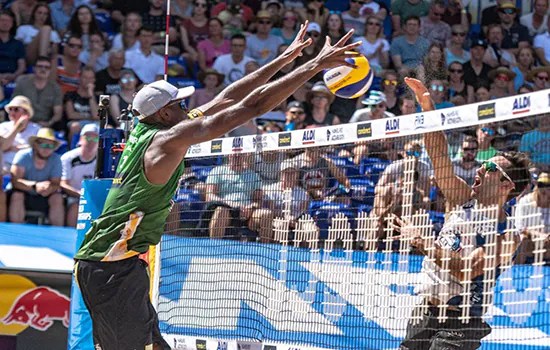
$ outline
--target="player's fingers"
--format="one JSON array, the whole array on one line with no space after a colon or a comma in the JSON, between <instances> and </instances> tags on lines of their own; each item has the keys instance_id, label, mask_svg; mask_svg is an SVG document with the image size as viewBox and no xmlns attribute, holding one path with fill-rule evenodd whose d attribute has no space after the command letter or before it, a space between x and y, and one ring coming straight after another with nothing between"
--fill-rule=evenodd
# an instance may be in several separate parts
<instances>
[{"instance_id":1,"label":"player's fingers","mask_svg":"<svg viewBox=\"0 0 550 350\"><path fill-rule=\"evenodd\" d=\"M305 23L301 25L300 29L297 36L301 42L304 38L308 27L308 21L305 22Z\"/></svg>"},{"instance_id":2,"label":"player's fingers","mask_svg":"<svg viewBox=\"0 0 550 350\"><path fill-rule=\"evenodd\" d=\"M354 29L350 29L335 45L335 46L342 47L344 46L347 41L351 38L354 32Z\"/></svg>"},{"instance_id":3,"label":"player's fingers","mask_svg":"<svg viewBox=\"0 0 550 350\"><path fill-rule=\"evenodd\" d=\"M341 48L344 51L351 51L362 44L362 41L359 41L348 45ZM360 54L356 52L355 51L356 55L360 55Z\"/></svg>"}]
</instances>

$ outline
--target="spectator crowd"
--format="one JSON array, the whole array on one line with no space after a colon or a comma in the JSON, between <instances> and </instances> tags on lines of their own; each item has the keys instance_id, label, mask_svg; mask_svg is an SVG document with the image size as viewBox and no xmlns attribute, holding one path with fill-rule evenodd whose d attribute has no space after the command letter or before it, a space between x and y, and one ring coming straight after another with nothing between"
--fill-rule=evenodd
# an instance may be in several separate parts
<instances>
[{"instance_id":1,"label":"spectator crowd","mask_svg":"<svg viewBox=\"0 0 550 350\"><path fill-rule=\"evenodd\" d=\"M550 88L550 29L548 0L533 0L531 12L523 13L512 0L497 0L496 5L483 9L477 25L461 0L383 0L320 1L316 0L172 0L168 27L166 23L166 0L56 0L50 3L33 0L0 0L0 99L2 106L0 132L3 153L4 189L0 197L0 221L24 222L34 217L51 224L75 226L81 180L93 175L98 133L98 95L110 94L109 127L118 128L121 111L130 104L134 94L143 85L168 76L168 81L178 86L193 85L198 88L188 103L191 109L209 101L231 83L269 63L292 42L301 23L308 19L307 37L313 41L298 59L275 75L274 80L316 56L328 36L335 43L350 29L355 30L353 40L363 42L357 49L368 58L375 74L373 86L366 96L352 100L335 97L318 76L300 88L285 102L267 114L230 132L229 137L318 127L411 114L420 111L415 100L404 88L403 77L417 77L429 88L437 110L445 108ZM306 151L294 157L262 154L253 172L239 156L230 157L223 169L214 170L199 187L203 199L211 204L211 236L221 236L230 219L244 221L254 230L270 235L271 227L262 224L278 216L296 219L310 201L321 198L331 176L345 189L351 187L347 174L325 151ZM550 124L543 117L500 124L487 124L475 129L448 133L449 147L455 170L466 182L472 183L477 167L499 151L520 150L531 156L533 174L547 173L550 160ZM381 142L339 149L333 156L347 157L358 166L363 159L377 158L383 162L425 157L421 145ZM239 181L264 183L264 176L281 174L262 186L241 189L249 195L241 206L234 197ZM395 197L394 190L380 188L400 182L399 178L383 176L376 193L381 204ZM422 198L428 198L434 185L427 176L419 187ZM163 56L167 34L169 59L166 73ZM545 203L541 189L530 200ZM429 168L429 159L421 162Z\"/></svg>"}]
</instances>

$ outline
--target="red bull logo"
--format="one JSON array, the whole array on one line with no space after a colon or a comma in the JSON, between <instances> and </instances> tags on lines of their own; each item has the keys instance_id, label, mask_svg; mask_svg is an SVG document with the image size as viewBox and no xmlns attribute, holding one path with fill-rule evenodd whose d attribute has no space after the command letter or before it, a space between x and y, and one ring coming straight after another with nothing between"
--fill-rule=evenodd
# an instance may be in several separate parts
<instances>
[{"instance_id":1,"label":"red bull logo","mask_svg":"<svg viewBox=\"0 0 550 350\"><path fill-rule=\"evenodd\" d=\"M0 334L18 334L26 328L31 327L40 331L45 331L51 327L55 321L61 321L65 327L69 327L70 309L70 301L68 297L51 288L43 286L33 286L16 296L4 317L0 312ZM16 276L20 279L24 279L32 284L32 282L20 276Z\"/></svg>"}]
</instances>

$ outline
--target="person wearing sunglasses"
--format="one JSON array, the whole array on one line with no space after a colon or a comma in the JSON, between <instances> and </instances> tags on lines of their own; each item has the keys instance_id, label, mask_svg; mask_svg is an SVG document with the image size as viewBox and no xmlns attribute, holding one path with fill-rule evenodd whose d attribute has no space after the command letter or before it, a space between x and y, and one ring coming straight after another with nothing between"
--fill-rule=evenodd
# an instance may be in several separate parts
<instances>
[{"instance_id":1,"label":"person wearing sunglasses","mask_svg":"<svg viewBox=\"0 0 550 350\"><path fill-rule=\"evenodd\" d=\"M489 72L489 78L492 83L491 88L489 92L491 99L495 99L505 97L515 93L514 86L514 80L516 75L513 71L506 67L499 67Z\"/></svg>"},{"instance_id":2,"label":"person wearing sunglasses","mask_svg":"<svg viewBox=\"0 0 550 350\"><path fill-rule=\"evenodd\" d=\"M428 40L433 43L437 43L442 45L446 45L447 41L451 39L451 27L446 23L442 21L442 18L445 13L445 2L442 0L434 0L431 5L428 15L421 18L421 35Z\"/></svg>"},{"instance_id":3,"label":"person wearing sunglasses","mask_svg":"<svg viewBox=\"0 0 550 350\"><path fill-rule=\"evenodd\" d=\"M79 61L79 56L82 51L82 40L80 37L70 36L67 40L63 50L63 54L58 61L58 67L52 72L52 76L56 77L57 83L61 88L63 94L77 90L79 83L79 78L83 64Z\"/></svg>"},{"instance_id":4,"label":"person wearing sunglasses","mask_svg":"<svg viewBox=\"0 0 550 350\"><path fill-rule=\"evenodd\" d=\"M139 255L149 250L149 246L158 244L162 236L171 205L185 167L184 158L190 146L220 137L242 124L274 109L319 72L343 65L354 68L347 60L358 55L352 52L359 44L347 44L353 34L352 30L337 43L325 42L318 56L279 79L268 83L275 73L296 59L313 40L306 38L307 22L301 28L295 40L286 51L252 74L246 76L227 87L210 102L188 112L182 101L194 94L194 87L178 88L163 80L150 83L137 92L132 104L133 114L140 120L128 139L102 213L94 222L76 255L75 274L85 302L91 314L96 348L109 349L154 349L169 348L160 333L158 318L149 300L149 283L146 264L139 259ZM253 227L262 241L272 241L273 228L267 210L259 211L260 227ZM261 209L261 199L251 198L250 204L238 212L245 221L251 217L254 209ZM228 217L220 216L218 222L223 224L210 231L214 239L223 237ZM127 288L97 288L107 282L129 286ZM236 157L233 167L246 166L247 157ZM226 206L235 206L234 196L227 196ZM222 180L218 188L227 188ZM106 260L110 271L104 271ZM121 231L125 240L121 243Z\"/></svg>"},{"instance_id":5,"label":"person wearing sunglasses","mask_svg":"<svg viewBox=\"0 0 550 350\"><path fill-rule=\"evenodd\" d=\"M358 50L368 59L371 66L374 70L375 74L381 75L383 69L389 68L389 56L390 46L389 42L385 39L382 26L382 23L378 17L372 15L367 17L364 31L365 35L356 37L355 41L361 41L362 43Z\"/></svg>"},{"instance_id":6,"label":"person wearing sunglasses","mask_svg":"<svg viewBox=\"0 0 550 350\"><path fill-rule=\"evenodd\" d=\"M387 111L386 98L385 94L383 92L372 90L369 94L368 98L364 99L361 103L367 107L365 108L357 109L349 121L351 123L353 123L379 119L395 117L393 113Z\"/></svg>"},{"instance_id":7,"label":"person wearing sunglasses","mask_svg":"<svg viewBox=\"0 0 550 350\"><path fill-rule=\"evenodd\" d=\"M446 80L438 79L437 77L427 80L428 84L427 85L429 89L431 95L436 109L442 109L449 108L455 106L450 102L448 100L448 91L447 84L448 84Z\"/></svg>"},{"instance_id":8,"label":"person wearing sunglasses","mask_svg":"<svg viewBox=\"0 0 550 350\"><path fill-rule=\"evenodd\" d=\"M111 95L111 100L109 106L109 124L115 123L111 125L116 126L115 127L119 125L118 121L121 115L121 111L127 109L129 105L130 105L137 90L138 80L134 72L128 69L123 69L120 75L119 86L120 92Z\"/></svg>"},{"instance_id":9,"label":"person wearing sunglasses","mask_svg":"<svg viewBox=\"0 0 550 350\"><path fill-rule=\"evenodd\" d=\"M83 180L93 178L96 165L96 158L99 139L99 128L98 124L92 123L84 126L81 131L78 143L79 147L67 152L61 156L62 170L61 182L60 186L62 191L67 197L66 226L71 227L76 227L80 194Z\"/></svg>"},{"instance_id":10,"label":"person wearing sunglasses","mask_svg":"<svg viewBox=\"0 0 550 350\"><path fill-rule=\"evenodd\" d=\"M542 246L545 251L542 256L547 266L550 266L550 174L546 172L542 172L536 177L534 190L519 200L515 214L515 225L526 235L520 247L516 263L523 264L532 264L535 260L536 243L542 241ZM540 220L534 215L540 214Z\"/></svg>"},{"instance_id":11,"label":"person wearing sunglasses","mask_svg":"<svg viewBox=\"0 0 550 350\"><path fill-rule=\"evenodd\" d=\"M475 177L477 174L477 169L483 164L476 159L478 152L478 148L479 146L477 138L473 136L466 136L462 142L461 147L461 151L458 156L454 159L452 161L454 172L457 176L464 180L469 186L473 185L475 181Z\"/></svg>"},{"instance_id":12,"label":"person wearing sunglasses","mask_svg":"<svg viewBox=\"0 0 550 350\"><path fill-rule=\"evenodd\" d=\"M463 64L470 60L470 52L464 49L464 43L467 37L468 33L466 29L460 25L453 25L451 28L451 39L448 44L445 50L446 63L448 67L452 62L456 61Z\"/></svg>"},{"instance_id":13,"label":"person wearing sunglasses","mask_svg":"<svg viewBox=\"0 0 550 350\"><path fill-rule=\"evenodd\" d=\"M11 181L9 188L9 218L11 223L25 223L26 211L38 211L43 213L52 226L64 226L64 206L62 194L59 192L62 169L60 156L54 152L60 147L61 142L55 138L54 131L48 128L41 128L36 135L29 138L28 143L31 147L19 151L16 155L10 169Z\"/></svg>"},{"instance_id":14,"label":"person wearing sunglasses","mask_svg":"<svg viewBox=\"0 0 550 350\"><path fill-rule=\"evenodd\" d=\"M382 80L381 84L382 90L386 97L386 102L387 110L392 113L396 115L401 115L398 103L399 96L398 93L398 88L399 82L397 73L393 70L385 70L382 76Z\"/></svg>"},{"instance_id":15,"label":"person wearing sunglasses","mask_svg":"<svg viewBox=\"0 0 550 350\"><path fill-rule=\"evenodd\" d=\"M448 71L449 94L451 100L456 97L461 97L465 103L474 103L474 90L472 86L466 84L464 77L464 71L463 64L457 61L450 63Z\"/></svg>"},{"instance_id":16,"label":"person wearing sunglasses","mask_svg":"<svg viewBox=\"0 0 550 350\"><path fill-rule=\"evenodd\" d=\"M273 60L277 55L278 48L283 42L282 38L271 34L270 32L273 26L272 17L270 12L261 9L256 16L256 26L257 30L256 34L249 36L247 39L246 45L247 45L245 54L253 59L261 66L263 66Z\"/></svg>"},{"instance_id":17,"label":"person wearing sunglasses","mask_svg":"<svg viewBox=\"0 0 550 350\"><path fill-rule=\"evenodd\" d=\"M532 68L527 75L526 80L527 82L532 83L533 91L538 91L546 89L550 86L550 67L542 66L540 67Z\"/></svg>"},{"instance_id":18,"label":"person wearing sunglasses","mask_svg":"<svg viewBox=\"0 0 550 350\"><path fill-rule=\"evenodd\" d=\"M285 45L290 45L295 38L297 33L298 21L298 16L293 10L289 9L285 9L283 13L282 20L282 24L281 28L275 28L271 29L271 34L280 37Z\"/></svg>"},{"instance_id":19,"label":"person wearing sunglasses","mask_svg":"<svg viewBox=\"0 0 550 350\"><path fill-rule=\"evenodd\" d=\"M424 133L424 145L434 168L434 179L446 200L449 211L439 234L432 243L425 243L420 232L403 219L397 221L397 227L401 233L398 239L408 241L420 254L426 255L428 250L434 259L424 259L421 272L424 282L414 291L425 296L414 311L407 327L407 333L401 345L404 349L441 349L445 348L464 349L478 349L481 345L481 340L491 332L491 328L482 317L484 312L483 295L487 292L484 281L486 272L491 271L490 279L494 280L499 274L498 265L509 263L515 256L502 256L494 260L486 259L495 247L486 247L487 237L490 232L496 233L496 252L504 250L504 241L511 243L511 251L515 251L521 242L520 231L508 230L506 204L520 195L530 182L529 159L521 152L499 153L486 161L477 170L473 185L469 185L454 173L452 161L448 156L447 141L444 131ZM405 77L405 82L413 91L424 113L435 109L430 96L431 92L418 80ZM497 220L491 220L488 214L483 214L481 205L488 210L494 210ZM442 304L446 306L445 320L440 320ZM469 323L460 322L464 311L469 317ZM444 257L450 258L449 265L444 265ZM467 299L462 296L465 291L471 293ZM465 279L475 281L465 285Z\"/></svg>"},{"instance_id":20,"label":"person wearing sunglasses","mask_svg":"<svg viewBox=\"0 0 550 350\"><path fill-rule=\"evenodd\" d=\"M528 28L518 23L517 14L520 11L516 7L514 2L511 1L500 4L499 11L500 24L504 31L504 35L502 45L502 49L508 49L513 55L517 54L519 48L530 47L531 39Z\"/></svg>"}]
</instances>

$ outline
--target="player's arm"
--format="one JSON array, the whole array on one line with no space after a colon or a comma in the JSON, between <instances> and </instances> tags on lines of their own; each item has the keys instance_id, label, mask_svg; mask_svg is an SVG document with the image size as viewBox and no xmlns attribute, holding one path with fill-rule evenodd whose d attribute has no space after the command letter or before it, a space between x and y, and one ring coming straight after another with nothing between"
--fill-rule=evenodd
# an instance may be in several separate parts
<instances>
[{"instance_id":1,"label":"player's arm","mask_svg":"<svg viewBox=\"0 0 550 350\"><path fill-rule=\"evenodd\" d=\"M272 61L251 74L244 77L233 83L226 88L211 101L197 108L205 115L212 115L227 108L232 106L241 101L259 87L265 84L280 70L299 56L301 56L301 52L303 48L311 43L311 38L303 42L308 24L307 20L306 23L301 25L300 30L292 44L280 55Z\"/></svg>"},{"instance_id":2,"label":"player's arm","mask_svg":"<svg viewBox=\"0 0 550 350\"><path fill-rule=\"evenodd\" d=\"M190 145L214 139L223 135L249 120L270 111L291 95L301 86L314 76L325 69L341 65L355 67L345 59L355 57L359 54L350 51L361 43L356 43L345 45L354 32L350 31L334 46L330 45L329 37L318 56L280 79L258 88L247 97L237 104L222 111L209 118L199 118L183 121L168 130L158 132L146 152L144 159L145 170L147 178L154 184L164 184L181 162L187 150ZM309 44L309 40L301 43L303 48Z\"/></svg>"},{"instance_id":3,"label":"player's arm","mask_svg":"<svg viewBox=\"0 0 550 350\"><path fill-rule=\"evenodd\" d=\"M452 163L448 153L448 149L446 137L442 131L437 131L424 134L424 144L433 166L435 179L446 199L452 207L456 205L462 205L468 201L471 193L471 189L466 182L454 174ZM405 82L413 91L423 111L431 111L435 109L429 93L425 86L418 80L409 78L405 78Z\"/></svg>"}]
</instances>

